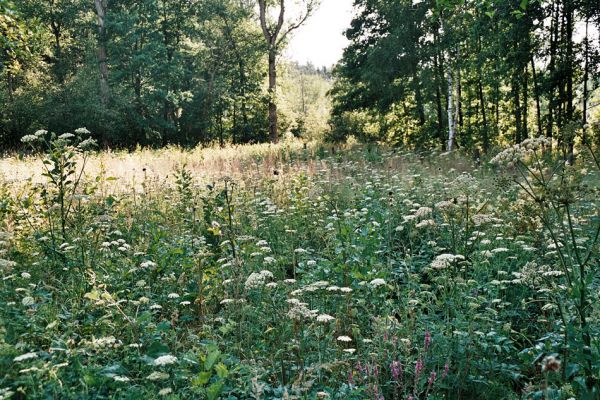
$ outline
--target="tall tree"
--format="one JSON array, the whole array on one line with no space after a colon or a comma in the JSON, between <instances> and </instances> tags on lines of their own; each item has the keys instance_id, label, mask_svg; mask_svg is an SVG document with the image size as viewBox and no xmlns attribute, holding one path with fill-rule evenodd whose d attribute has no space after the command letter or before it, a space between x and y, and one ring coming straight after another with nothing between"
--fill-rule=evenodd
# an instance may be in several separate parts
<instances>
[{"instance_id":1,"label":"tall tree","mask_svg":"<svg viewBox=\"0 0 600 400\"><path fill-rule=\"evenodd\" d=\"M289 34L294 30L298 28L305 22L315 9L318 4L318 0L304 0L301 14L297 20L286 22L286 0L278 0L278 9L276 21L270 21L269 17L271 10L269 0L258 0L259 10L259 20L266 43L268 55L268 90L269 102L268 106L269 110L269 135L272 142L278 142L277 98L276 100L277 77L277 57L284 42Z\"/></svg>"}]
</instances>

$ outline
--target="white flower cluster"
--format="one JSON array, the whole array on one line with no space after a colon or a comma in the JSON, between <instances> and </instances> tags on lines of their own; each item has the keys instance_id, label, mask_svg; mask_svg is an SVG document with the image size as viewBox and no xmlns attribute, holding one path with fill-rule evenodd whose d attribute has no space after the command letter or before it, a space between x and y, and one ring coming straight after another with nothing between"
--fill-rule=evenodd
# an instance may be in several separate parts
<instances>
[{"instance_id":1,"label":"white flower cluster","mask_svg":"<svg viewBox=\"0 0 600 400\"><path fill-rule=\"evenodd\" d=\"M386 284L385 280L380 278L377 278L370 281L370 285L374 287L382 286Z\"/></svg>"},{"instance_id":2,"label":"white flower cluster","mask_svg":"<svg viewBox=\"0 0 600 400\"><path fill-rule=\"evenodd\" d=\"M428 207L420 207L414 214L415 216L420 218L423 217L430 215L432 212L432 208Z\"/></svg>"},{"instance_id":3,"label":"white flower cluster","mask_svg":"<svg viewBox=\"0 0 600 400\"><path fill-rule=\"evenodd\" d=\"M293 298L287 300L288 304L291 306L287 314L288 317L293 320L300 321L307 319L311 319L317 317L318 310L310 310L307 306L308 304L300 301L297 299Z\"/></svg>"},{"instance_id":4,"label":"white flower cluster","mask_svg":"<svg viewBox=\"0 0 600 400\"><path fill-rule=\"evenodd\" d=\"M13 361L16 362L26 361L26 360L38 358L38 356L35 352L31 352L29 353L23 354L14 358Z\"/></svg>"},{"instance_id":5,"label":"white flower cluster","mask_svg":"<svg viewBox=\"0 0 600 400\"><path fill-rule=\"evenodd\" d=\"M470 217L472 221L475 226L479 226L490 223L502 223L502 220L495 217L491 215L485 214L475 214Z\"/></svg>"},{"instance_id":6,"label":"white flower cluster","mask_svg":"<svg viewBox=\"0 0 600 400\"><path fill-rule=\"evenodd\" d=\"M443 211L447 211L451 210L457 206L453 203L453 202L445 200L444 200L435 204L435 207L440 210Z\"/></svg>"},{"instance_id":7,"label":"white flower cluster","mask_svg":"<svg viewBox=\"0 0 600 400\"><path fill-rule=\"evenodd\" d=\"M177 357L176 357L172 355L164 355L157 358L152 363L156 366L161 366L173 364L177 362Z\"/></svg>"},{"instance_id":8,"label":"white flower cluster","mask_svg":"<svg viewBox=\"0 0 600 400\"><path fill-rule=\"evenodd\" d=\"M452 263L459 261L465 260L465 257L461 255L457 255L445 253L439 255L434 259L430 265L432 269L436 269L439 270L448 268Z\"/></svg>"},{"instance_id":9,"label":"white flower cluster","mask_svg":"<svg viewBox=\"0 0 600 400\"><path fill-rule=\"evenodd\" d=\"M526 159L537 151L551 145L551 141L541 135L540 137L527 139L520 143L507 148L495 156L491 161L491 163L499 165L505 165L509 167L513 167L517 163Z\"/></svg>"},{"instance_id":10,"label":"white flower cluster","mask_svg":"<svg viewBox=\"0 0 600 400\"><path fill-rule=\"evenodd\" d=\"M273 278L273 273L267 270L263 270L259 272L254 272L250 274L246 280L245 285L246 290L255 289L259 288L265 285L266 281Z\"/></svg>"},{"instance_id":11,"label":"white flower cluster","mask_svg":"<svg viewBox=\"0 0 600 400\"><path fill-rule=\"evenodd\" d=\"M326 323L334 320L335 319L333 316L326 314L321 314L316 317L317 322L319 322Z\"/></svg>"}]
</instances>

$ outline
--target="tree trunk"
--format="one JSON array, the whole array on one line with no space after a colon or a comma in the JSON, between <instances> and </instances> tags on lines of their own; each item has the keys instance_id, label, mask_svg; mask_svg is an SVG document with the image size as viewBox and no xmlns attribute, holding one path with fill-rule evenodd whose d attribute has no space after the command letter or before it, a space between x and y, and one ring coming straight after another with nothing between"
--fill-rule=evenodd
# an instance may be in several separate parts
<instances>
[{"instance_id":1,"label":"tree trunk","mask_svg":"<svg viewBox=\"0 0 600 400\"><path fill-rule=\"evenodd\" d=\"M520 102L520 88L519 75L517 70L515 69L513 73L513 78L511 84L511 89L513 97L513 106L514 114L515 128L514 143L519 144L522 140L522 117L521 119L522 110Z\"/></svg>"},{"instance_id":2,"label":"tree trunk","mask_svg":"<svg viewBox=\"0 0 600 400\"><path fill-rule=\"evenodd\" d=\"M269 114L268 116L269 120L269 134L271 142L276 143L278 142L278 128L276 96L276 52L273 48L269 50L268 61L268 73L269 81L268 88L269 102L268 106Z\"/></svg>"},{"instance_id":3,"label":"tree trunk","mask_svg":"<svg viewBox=\"0 0 600 400\"><path fill-rule=\"evenodd\" d=\"M524 140L529 137L528 126L528 101L529 103L528 94L529 94L528 89L528 82L527 63L525 63L524 69L522 73L523 75L523 102L522 106L523 108L522 114L523 122L522 124L523 128L522 135L521 139Z\"/></svg>"},{"instance_id":4,"label":"tree trunk","mask_svg":"<svg viewBox=\"0 0 600 400\"><path fill-rule=\"evenodd\" d=\"M448 68L447 73L448 95L447 111L448 117L448 132L447 151L451 152L454 148L455 136L455 128L456 122L454 117L454 113L453 84L453 80L451 68Z\"/></svg>"},{"instance_id":5,"label":"tree trunk","mask_svg":"<svg viewBox=\"0 0 600 400\"><path fill-rule=\"evenodd\" d=\"M98 23L98 32L99 36L98 41L98 61L100 77L100 96L102 104L106 105L109 100L108 68L107 63L106 38L106 29L105 25L106 9L106 0L95 0L96 11Z\"/></svg>"},{"instance_id":6,"label":"tree trunk","mask_svg":"<svg viewBox=\"0 0 600 400\"><path fill-rule=\"evenodd\" d=\"M434 36L434 42L436 46L436 51L434 55L434 62L436 85L436 108L438 123L438 137L441 143L442 149L445 147L443 112L442 99L443 71L442 73L440 66L440 58L437 35L436 33Z\"/></svg>"},{"instance_id":7,"label":"tree trunk","mask_svg":"<svg viewBox=\"0 0 600 400\"><path fill-rule=\"evenodd\" d=\"M483 135L482 136L483 152L486 153L489 149L490 142L489 141L489 136L485 103L483 90L482 77L481 70L479 70L478 87L478 95L480 104L480 108L482 116L483 132L482 130Z\"/></svg>"},{"instance_id":8,"label":"tree trunk","mask_svg":"<svg viewBox=\"0 0 600 400\"><path fill-rule=\"evenodd\" d=\"M540 95L538 82L536 69L535 67L535 63L533 55L531 57L531 62L532 74L534 89L534 93L536 105L536 110L537 132L537 136L542 136L542 123L541 114Z\"/></svg>"},{"instance_id":9,"label":"tree trunk","mask_svg":"<svg viewBox=\"0 0 600 400\"><path fill-rule=\"evenodd\" d=\"M587 103L589 94L588 91L589 67L589 38L588 34L589 22L589 18L586 18L585 29L585 37L584 41L585 45L584 50L584 64L583 87L582 112L582 140L583 144L587 144L587 115L588 109Z\"/></svg>"},{"instance_id":10,"label":"tree trunk","mask_svg":"<svg viewBox=\"0 0 600 400\"><path fill-rule=\"evenodd\" d=\"M571 0L565 0L566 28L566 53L567 71L566 94L567 103L566 106L566 122L569 123L574 122L574 104L573 81L574 70L573 66L575 62L573 51L574 9L574 7ZM568 151L567 161L572 165L574 161L574 134L570 134L567 139Z\"/></svg>"}]
</instances>

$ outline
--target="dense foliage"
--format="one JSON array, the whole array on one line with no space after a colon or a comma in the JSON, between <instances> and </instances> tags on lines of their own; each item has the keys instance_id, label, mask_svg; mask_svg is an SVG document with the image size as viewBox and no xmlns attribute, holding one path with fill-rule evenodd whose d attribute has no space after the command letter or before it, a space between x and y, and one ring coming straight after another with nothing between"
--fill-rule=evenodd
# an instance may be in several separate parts
<instances>
[{"instance_id":1,"label":"dense foliage","mask_svg":"<svg viewBox=\"0 0 600 400\"><path fill-rule=\"evenodd\" d=\"M252 2L232 0L187 1L175 0L94 0L22 0L9 2L0 0L0 149L18 147L20 137L43 127L65 133L85 124L103 145L133 147L137 144L157 146L175 143L185 145L215 142L247 143L268 140L267 110L271 95L266 90L267 50ZM299 108L281 111L280 132L301 131L304 120L298 116ZM328 88L327 75L310 67L289 67ZM326 90L319 90L321 104ZM285 100L292 95L279 92ZM284 41L279 44L278 52L286 45ZM294 87L283 79L280 84ZM318 118L305 113L308 120ZM322 129L311 133L322 134Z\"/></svg>"},{"instance_id":2,"label":"dense foliage","mask_svg":"<svg viewBox=\"0 0 600 400\"><path fill-rule=\"evenodd\" d=\"M518 143L529 137L544 135L573 145L575 135L581 140L597 134L591 125L598 123L597 110L589 108L598 84L600 8L596 0L503 0L499 1L449 0L355 0L357 14L346 34L350 42L337 69L332 137L338 140L354 134L368 140L390 140L415 147L451 148L457 146L486 152L494 143L505 142Z\"/></svg>"},{"instance_id":3,"label":"dense foliage","mask_svg":"<svg viewBox=\"0 0 600 400\"><path fill-rule=\"evenodd\" d=\"M89 153L94 144L85 128L58 137L43 130L22 139L45 154L44 159L4 160L5 177L0 182L0 398L59 398L340 399L597 399L600 393L599 178L598 161L584 152L571 167L558 154L545 151L546 139L531 139L505 150L479 168L453 155L422 157L370 147L331 153L320 147L303 147L301 142L188 152L172 149L125 154Z\"/></svg>"}]
</instances>

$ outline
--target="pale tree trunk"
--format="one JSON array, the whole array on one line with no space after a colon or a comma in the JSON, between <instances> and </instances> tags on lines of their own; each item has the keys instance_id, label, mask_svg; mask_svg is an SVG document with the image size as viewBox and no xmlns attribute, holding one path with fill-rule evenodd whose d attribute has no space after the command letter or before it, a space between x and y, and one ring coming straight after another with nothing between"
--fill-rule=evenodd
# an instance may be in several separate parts
<instances>
[{"instance_id":1,"label":"pale tree trunk","mask_svg":"<svg viewBox=\"0 0 600 400\"><path fill-rule=\"evenodd\" d=\"M450 152L454 150L455 134L456 122L454 114L454 89L452 73L452 70L449 66L447 72L448 94L447 110L448 118L448 132L447 151Z\"/></svg>"},{"instance_id":2,"label":"pale tree trunk","mask_svg":"<svg viewBox=\"0 0 600 400\"><path fill-rule=\"evenodd\" d=\"M584 60L585 58L584 65L583 88L582 109L582 141L584 145L587 144L587 124L588 102L589 92L588 88L589 72L589 38L588 34L589 22L589 18L586 18L585 29L585 36L584 43L585 41Z\"/></svg>"},{"instance_id":3,"label":"pale tree trunk","mask_svg":"<svg viewBox=\"0 0 600 400\"><path fill-rule=\"evenodd\" d=\"M277 114L276 91L277 76L276 65L276 54L275 50L270 50L268 58L268 69L269 83L268 90L269 102L268 106L269 120L269 134L271 142L276 143L278 142L278 121Z\"/></svg>"},{"instance_id":4,"label":"pale tree trunk","mask_svg":"<svg viewBox=\"0 0 600 400\"><path fill-rule=\"evenodd\" d=\"M105 25L106 9L107 8L106 1L108 0L95 0L96 11L97 15L99 39L98 42L98 61L100 77L100 92L101 100L104 105L108 104L109 96L108 72L107 59L107 54L105 45L106 43L106 29Z\"/></svg>"}]
</instances>

